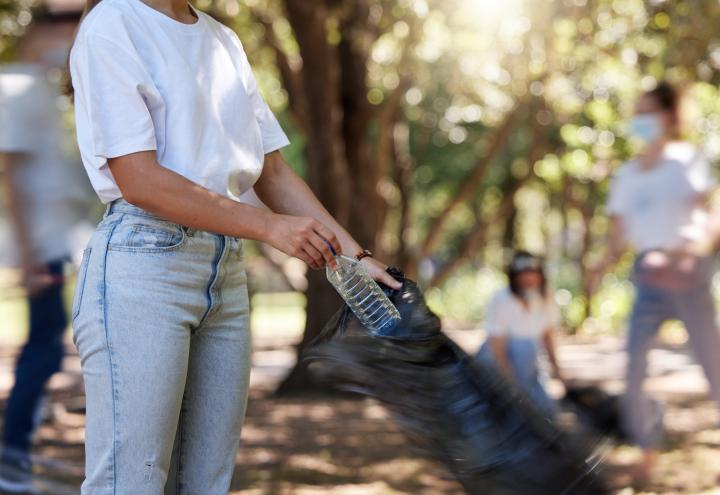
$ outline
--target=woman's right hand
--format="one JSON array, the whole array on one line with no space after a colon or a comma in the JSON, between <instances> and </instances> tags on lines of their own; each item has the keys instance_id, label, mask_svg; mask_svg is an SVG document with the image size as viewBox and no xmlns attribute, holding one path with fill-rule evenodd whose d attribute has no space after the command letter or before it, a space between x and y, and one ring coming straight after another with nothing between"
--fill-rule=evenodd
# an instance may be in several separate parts
<instances>
[{"instance_id":1,"label":"woman's right hand","mask_svg":"<svg viewBox=\"0 0 720 495\"><path fill-rule=\"evenodd\" d=\"M267 243L289 255L300 259L315 269L321 269L328 265L334 268L336 261L330 246L334 249L337 254L341 254L341 246L334 232L318 221L312 218L277 214L273 214L269 221L268 230Z\"/></svg>"}]
</instances>

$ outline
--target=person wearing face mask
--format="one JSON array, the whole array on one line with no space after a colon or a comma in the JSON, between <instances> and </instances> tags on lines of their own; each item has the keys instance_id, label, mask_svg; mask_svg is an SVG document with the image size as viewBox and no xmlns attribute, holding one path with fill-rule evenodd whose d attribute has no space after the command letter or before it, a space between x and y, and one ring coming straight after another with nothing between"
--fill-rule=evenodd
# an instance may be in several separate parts
<instances>
[{"instance_id":1,"label":"person wearing face mask","mask_svg":"<svg viewBox=\"0 0 720 495\"><path fill-rule=\"evenodd\" d=\"M656 88L642 95L637 103L635 115L630 122L630 133L639 145L638 155L619 168L612 181L607 207L611 220L608 264L612 263L628 246L637 253L633 271L636 297L629 323L627 351L626 389L622 406L624 427L630 439L645 450L643 458L633 473L636 481L641 484L648 480L656 460L663 431L661 409L644 394L643 384L646 374L648 351L661 325L669 319L680 319L688 332L690 343L709 380L712 397L720 404L720 362L715 354L720 350L720 336L716 328L714 303L710 291L712 268L712 243L706 199L714 184L708 162L700 151L690 143L680 141L679 96L668 83L661 82Z\"/></svg>"},{"instance_id":2,"label":"person wearing face mask","mask_svg":"<svg viewBox=\"0 0 720 495\"><path fill-rule=\"evenodd\" d=\"M555 377L563 381L555 352L554 333L561 323L561 315L548 289L542 259L525 251L518 251L513 257L507 269L509 285L495 293L487 306L485 322L485 328L488 338L478 352L478 359L499 368L505 376L515 383L533 399L538 407L549 416L554 416L556 409L555 401L549 397L544 387L539 365L541 351L544 349Z\"/></svg>"}]
</instances>

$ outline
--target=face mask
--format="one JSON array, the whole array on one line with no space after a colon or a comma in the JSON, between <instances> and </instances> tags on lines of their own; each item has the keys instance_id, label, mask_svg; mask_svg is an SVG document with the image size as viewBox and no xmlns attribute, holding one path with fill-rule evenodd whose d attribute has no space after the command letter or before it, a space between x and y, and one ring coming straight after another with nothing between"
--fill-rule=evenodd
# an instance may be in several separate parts
<instances>
[{"instance_id":1,"label":"face mask","mask_svg":"<svg viewBox=\"0 0 720 495\"><path fill-rule=\"evenodd\" d=\"M649 114L641 114L633 117L630 122L630 134L635 138L645 143L651 143L656 141L662 137L663 131L659 115L655 113Z\"/></svg>"},{"instance_id":2,"label":"face mask","mask_svg":"<svg viewBox=\"0 0 720 495\"><path fill-rule=\"evenodd\" d=\"M541 299L541 294L540 290L536 289L525 289L521 291L522 298L528 303L535 303Z\"/></svg>"}]
</instances>

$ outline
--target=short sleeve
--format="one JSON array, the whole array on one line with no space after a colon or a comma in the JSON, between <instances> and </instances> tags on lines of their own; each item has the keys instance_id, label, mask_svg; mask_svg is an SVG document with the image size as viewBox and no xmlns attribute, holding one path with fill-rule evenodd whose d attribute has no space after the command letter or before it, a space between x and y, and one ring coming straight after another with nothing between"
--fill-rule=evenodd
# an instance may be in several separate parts
<instances>
[{"instance_id":1,"label":"short sleeve","mask_svg":"<svg viewBox=\"0 0 720 495\"><path fill-rule=\"evenodd\" d=\"M26 74L12 73L0 74L0 130L0 152L7 153L27 153L36 150L35 128L32 118L34 114L28 110L35 92L36 84L33 78Z\"/></svg>"},{"instance_id":2,"label":"short sleeve","mask_svg":"<svg viewBox=\"0 0 720 495\"><path fill-rule=\"evenodd\" d=\"M694 156L688 167L688 179L694 191L698 193L705 193L717 185L717 182L712 173L711 167L707 159L703 153L697 152Z\"/></svg>"},{"instance_id":3,"label":"short sleeve","mask_svg":"<svg viewBox=\"0 0 720 495\"><path fill-rule=\"evenodd\" d=\"M260 93L255 77L244 50L240 47L242 55L242 64L246 85L246 89L250 97L255 117L261 130L264 155L282 148L290 144L289 140L269 106Z\"/></svg>"},{"instance_id":4,"label":"short sleeve","mask_svg":"<svg viewBox=\"0 0 720 495\"><path fill-rule=\"evenodd\" d=\"M488 337L503 337L508 336L509 332L508 323L506 313L506 305L502 296L502 292L494 295L488 304L486 310L484 327Z\"/></svg>"},{"instance_id":5,"label":"short sleeve","mask_svg":"<svg viewBox=\"0 0 720 495\"><path fill-rule=\"evenodd\" d=\"M606 211L608 215L623 215L627 210L627 200L622 178L621 172L616 174L611 181L608 199L606 207Z\"/></svg>"},{"instance_id":6,"label":"short sleeve","mask_svg":"<svg viewBox=\"0 0 720 495\"><path fill-rule=\"evenodd\" d=\"M99 168L106 164L107 159L141 151L156 150L155 130L146 100L154 88L152 80L138 57L128 49L113 41L97 35L86 35L82 40L78 40L72 50L70 62L71 76L74 90L76 121L79 146L84 157L95 156L94 165Z\"/></svg>"}]
</instances>

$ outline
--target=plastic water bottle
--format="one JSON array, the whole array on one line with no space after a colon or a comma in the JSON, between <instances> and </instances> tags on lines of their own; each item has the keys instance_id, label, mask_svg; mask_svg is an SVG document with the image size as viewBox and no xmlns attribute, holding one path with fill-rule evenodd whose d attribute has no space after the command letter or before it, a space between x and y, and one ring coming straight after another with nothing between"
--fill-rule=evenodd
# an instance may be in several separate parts
<instances>
[{"instance_id":1,"label":"plastic water bottle","mask_svg":"<svg viewBox=\"0 0 720 495\"><path fill-rule=\"evenodd\" d=\"M364 326L372 333L376 335L383 335L401 319L399 311L392 303L380 287L370 276L358 260L334 253L337 265L334 269L327 267L326 274L328 279Z\"/></svg>"}]
</instances>

